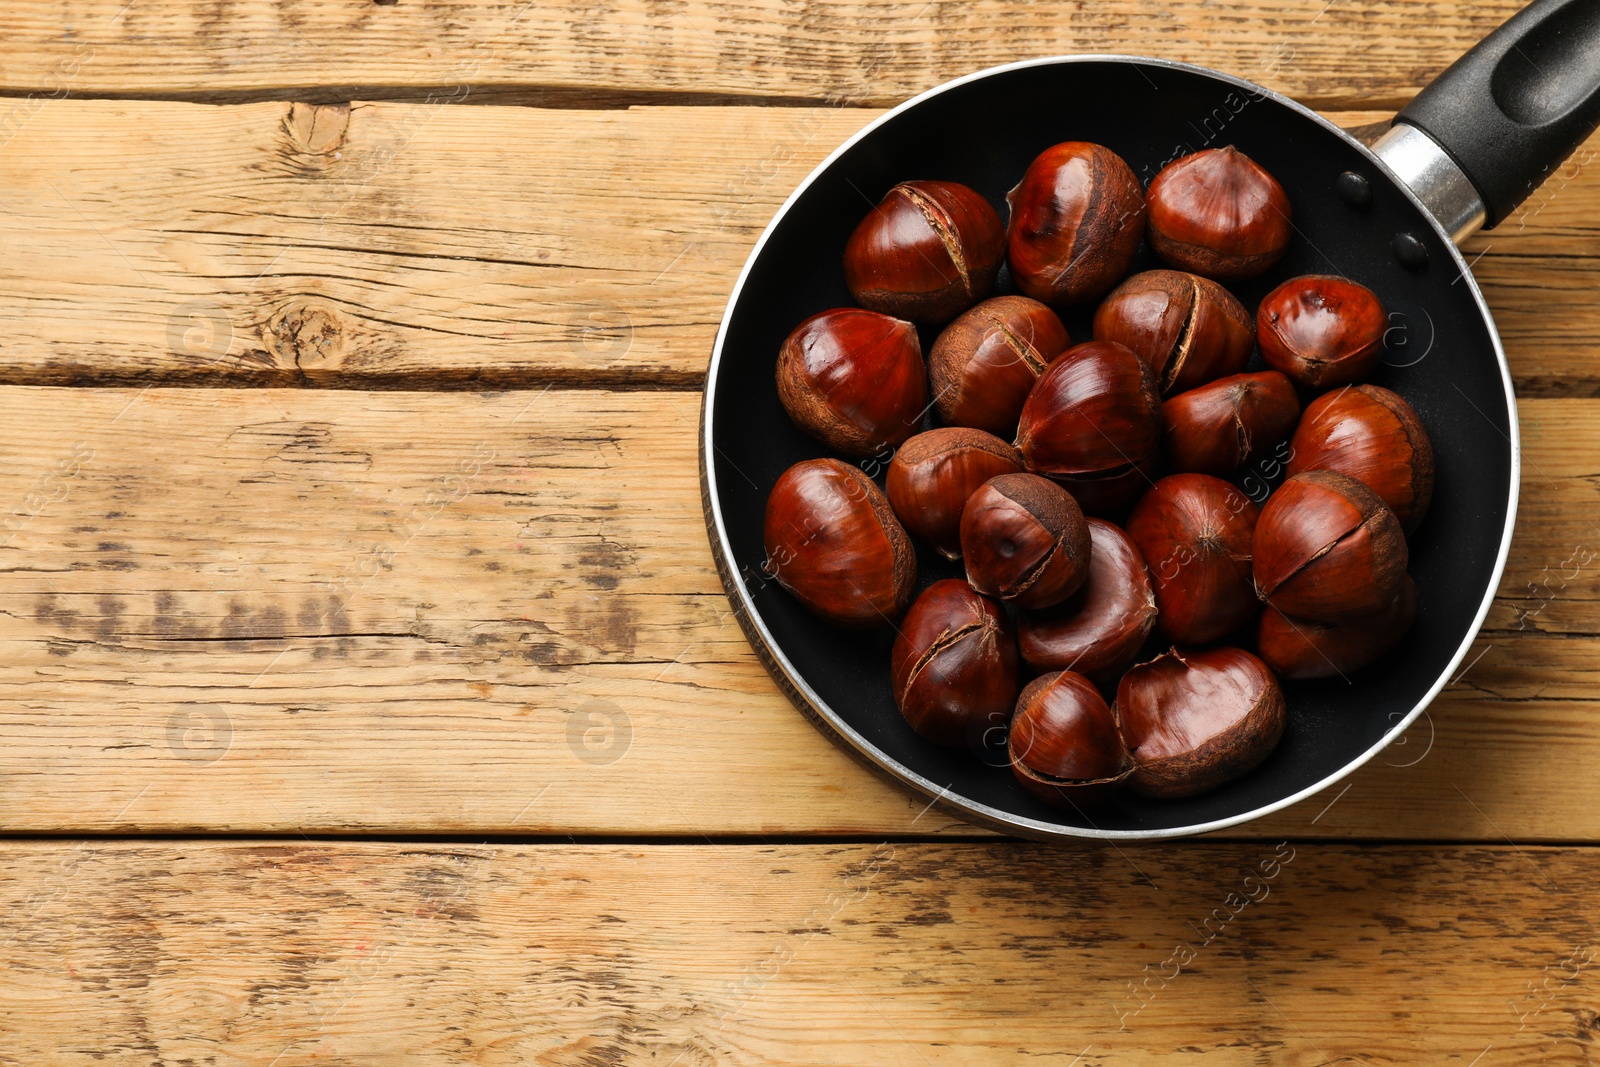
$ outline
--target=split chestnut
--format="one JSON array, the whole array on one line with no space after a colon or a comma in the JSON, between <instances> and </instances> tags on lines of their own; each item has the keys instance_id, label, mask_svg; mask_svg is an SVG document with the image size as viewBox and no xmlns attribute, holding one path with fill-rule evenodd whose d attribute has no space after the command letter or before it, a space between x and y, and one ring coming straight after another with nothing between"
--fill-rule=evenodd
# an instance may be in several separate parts
<instances>
[{"instance_id":1,"label":"split chestnut","mask_svg":"<svg viewBox=\"0 0 1600 1067\"><path fill-rule=\"evenodd\" d=\"M1091 545L1084 516L1072 497L1052 482L1032 474L1009 474L990 479L967 500L960 526L960 539L968 581L979 592L1009 601L1022 608L1046 608L1061 602L1082 586L1088 574Z\"/></svg>"},{"instance_id":2,"label":"split chestnut","mask_svg":"<svg viewBox=\"0 0 1600 1067\"><path fill-rule=\"evenodd\" d=\"M902 443L917 431L927 403L925 373L918 336L912 323L855 307L825 311L804 321L786 338L777 360L776 379L779 398L794 424L830 448L850 456L867 457Z\"/></svg>"},{"instance_id":3,"label":"split chestnut","mask_svg":"<svg viewBox=\"0 0 1600 1067\"><path fill-rule=\"evenodd\" d=\"M990 294L1004 253L1004 231L998 216L986 199L964 184L941 181L910 181L894 186L862 221L848 240L844 256L845 279L854 299L865 308L925 324L941 324Z\"/></svg>"},{"instance_id":4,"label":"split chestnut","mask_svg":"<svg viewBox=\"0 0 1600 1067\"><path fill-rule=\"evenodd\" d=\"M1021 408L1042 371L1071 343L1067 332L1054 312L1043 303L1021 296L1002 296L987 300L961 315L940 333L929 356L929 379L940 416L947 425L973 427L1009 439L1014 437Z\"/></svg>"},{"instance_id":5,"label":"split chestnut","mask_svg":"<svg viewBox=\"0 0 1600 1067\"><path fill-rule=\"evenodd\" d=\"M1108 147L1086 142L1064 142L1047 149L1032 161L1020 182L1007 196L1011 217L1007 233L1007 253L1012 275L1023 294L1051 305L1081 304L1101 298L1121 280L1131 264L1146 230L1146 205L1139 181L1125 161Z\"/></svg>"},{"instance_id":6,"label":"split chestnut","mask_svg":"<svg viewBox=\"0 0 1600 1067\"><path fill-rule=\"evenodd\" d=\"M1004 729L1012 711L1019 685L1018 653L1011 626L1000 604L973 591L965 581L949 579L936 582L919 596L904 618L890 656L893 692L902 715L918 734L937 744L980 751L986 746L986 732Z\"/></svg>"},{"instance_id":7,"label":"split chestnut","mask_svg":"<svg viewBox=\"0 0 1600 1067\"><path fill-rule=\"evenodd\" d=\"M1149 367L1163 395L1182 392L1244 370L1255 344L1255 324L1243 305L1215 281L1184 272L1157 269L1132 276L1111 293L1094 314L1094 339L1121 343L1135 352Z\"/></svg>"},{"instance_id":8,"label":"split chestnut","mask_svg":"<svg viewBox=\"0 0 1600 1067\"><path fill-rule=\"evenodd\" d=\"M1289 437L1300 415L1299 401L1291 381L1277 370L1230 376L1170 398L1162 404L1166 455L1172 470L1229 477Z\"/></svg>"},{"instance_id":9,"label":"split chestnut","mask_svg":"<svg viewBox=\"0 0 1600 1067\"><path fill-rule=\"evenodd\" d=\"M1013 773L1023 787L1046 802L1064 807L1098 803L1132 771L1131 760L1114 712L1088 678L1069 670L1041 675L1022 690L1008 734L1008 750Z\"/></svg>"}]
</instances>

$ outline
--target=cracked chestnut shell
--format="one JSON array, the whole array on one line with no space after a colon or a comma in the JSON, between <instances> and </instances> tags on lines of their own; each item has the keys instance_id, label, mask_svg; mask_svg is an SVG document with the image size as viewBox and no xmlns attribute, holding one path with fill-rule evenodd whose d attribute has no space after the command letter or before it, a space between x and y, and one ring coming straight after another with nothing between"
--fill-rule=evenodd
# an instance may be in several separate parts
<instances>
[{"instance_id":1,"label":"cracked chestnut shell","mask_svg":"<svg viewBox=\"0 0 1600 1067\"><path fill-rule=\"evenodd\" d=\"M1183 392L1245 369L1255 344L1255 323L1244 306L1217 282L1183 271L1153 270L1134 275L1117 287L1096 310L1093 327L1095 340L1120 342L1147 363L1163 395Z\"/></svg>"},{"instance_id":2,"label":"cracked chestnut shell","mask_svg":"<svg viewBox=\"0 0 1600 1067\"><path fill-rule=\"evenodd\" d=\"M1260 597L1285 614L1323 622L1346 622L1381 610L1399 593L1408 565L1408 548L1398 519L1377 495L1361 482L1338 472L1317 469L1290 477L1269 498L1256 524L1252 550L1254 579Z\"/></svg>"},{"instance_id":3,"label":"cracked chestnut shell","mask_svg":"<svg viewBox=\"0 0 1600 1067\"><path fill-rule=\"evenodd\" d=\"M1300 416L1300 404L1292 382L1278 371L1232 375L1169 398L1163 403L1164 443L1169 466L1175 471L1201 473L1227 478L1290 436Z\"/></svg>"},{"instance_id":4,"label":"cracked chestnut shell","mask_svg":"<svg viewBox=\"0 0 1600 1067\"><path fill-rule=\"evenodd\" d=\"M1055 313L1044 304L1023 296L1002 296L986 300L962 314L939 335L930 352L928 372L940 418L948 425L974 427L1010 440L1014 437L1021 408L1037 379L1049 363L1070 345L1068 333Z\"/></svg>"},{"instance_id":5,"label":"cracked chestnut shell","mask_svg":"<svg viewBox=\"0 0 1600 1067\"><path fill-rule=\"evenodd\" d=\"M1066 486L1086 509L1103 515L1130 503L1149 483L1148 474L1159 455L1161 427L1159 399L1148 367L1131 350L1115 342L1093 341L1070 348L1053 362L1039 378L1022 409L1016 442L1030 471L1047 475Z\"/></svg>"},{"instance_id":6,"label":"cracked chestnut shell","mask_svg":"<svg viewBox=\"0 0 1600 1067\"><path fill-rule=\"evenodd\" d=\"M1252 581L1251 552L1260 510L1234 485L1208 474L1173 474L1158 481L1136 504L1125 528L1145 559L1151 575L1158 612L1157 627L1164 636L1183 645L1212 643L1252 620L1260 607Z\"/></svg>"},{"instance_id":7,"label":"cracked chestnut shell","mask_svg":"<svg viewBox=\"0 0 1600 1067\"><path fill-rule=\"evenodd\" d=\"M1048 148L1032 161L1019 184L1007 195L1010 217L1006 238L1008 258L1016 284L1026 296L1053 305L1081 304L1101 298L1128 272L1146 228L1146 207L1139 181L1123 159L1107 147L1087 142L1065 142Z\"/></svg>"},{"instance_id":8,"label":"cracked chestnut shell","mask_svg":"<svg viewBox=\"0 0 1600 1067\"><path fill-rule=\"evenodd\" d=\"M767 558L764 569L811 611L835 625L851 629L868 629L893 621L909 602L916 582L915 548L876 483L857 467L832 458L798 462L781 475L769 495L764 516L763 539Z\"/></svg>"},{"instance_id":9,"label":"cracked chestnut shell","mask_svg":"<svg viewBox=\"0 0 1600 1067\"><path fill-rule=\"evenodd\" d=\"M991 292L1004 252L1004 230L995 209L980 194L963 184L944 181L909 181L894 186L856 228L847 243L844 255L845 279L854 299L865 308L920 323L944 323Z\"/></svg>"},{"instance_id":10,"label":"cracked chestnut shell","mask_svg":"<svg viewBox=\"0 0 1600 1067\"><path fill-rule=\"evenodd\" d=\"M867 457L898 445L918 431L927 402L925 373L917 331L911 323L857 307L828 310L805 320L786 338L777 360L776 377L779 398L795 425L830 448L850 456Z\"/></svg>"},{"instance_id":11,"label":"cracked chestnut shell","mask_svg":"<svg viewBox=\"0 0 1600 1067\"><path fill-rule=\"evenodd\" d=\"M1130 537L1109 521L1093 518L1087 520L1091 544L1088 574L1083 586L1066 600L1052 608L1021 614L1018 625L1020 651L1029 665L1038 671L1069 670L1085 675L1098 685L1111 684L1136 656L1156 622L1157 610L1152 585L1143 557Z\"/></svg>"},{"instance_id":12,"label":"cracked chestnut shell","mask_svg":"<svg viewBox=\"0 0 1600 1067\"><path fill-rule=\"evenodd\" d=\"M960 558L960 521L966 501L983 484L996 476L1023 472L1022 456L1013 446L985 431L958 427L945 427L918 434L906 442L893 456L886 479L886 494L896 514L909 532L927 541L947 559Z\"/></svg>"},{"instance_id":13,"label":"cracked chestnut shell","mask_svg":"<svg viewBox=\"0 0 1600 1067\"><path fill-rule=\"evenodd\" d=\"M1078 590L1087 577L1091 546L1087 525L1079 506L1067 492L1048 480L1032 474L1007 474L990 479L967 500L960 525L960 540L968 580L976 591L1010 601L1022 608L1044 608L1057 604Z\"/></svg>"},{"instance_id":14,"label":"cracked chestnut shell","mask_svg":"<svg viewBox=\"0 0 1600 1067\"><path fill-rule=\"evenodd\" d=\"M1389 319L1380 300L1370 289L1346 278L1328 275L1307 275L1289 279L1264 297L1257 310L1257 339L1264 361L1306 389L1326 389L1358 381L1372 372L1378 363Z\"/></svg>"},{"instance_id":15,"label":"cracked chestnut shell","mask_svg":"<svg viewBox=\"0 0 1600 1067\"><path fill-rule=\"evenodd\" d=\"M967 583L956 578L937 581L917 598L902 621L891 655L891 675L896 702L904 718L920 736L940 745L983 750L987 731L1006 728L1019 687L1019 661L1012 627L999 603L974 592Z\"/></svg>"},{"instance_id":16,"label":"cracked chestnut shell","mask_svg":"<svg viewBox=\"0 0 1600 1067\"><path fill-rule=\"evenodd\" d=\"M1257 632L1257 650L1262 659L1283 679L1296 680L1342 677L1363 668L1396 647L1414 623L1417 605L1415 584L1407 574L1395 599L1380 611L1343 623L1325 623L1289 617L1269 606L1262 615Z\"/></svg>"},{"instance_id":17,"label":"cracked chestnut shell","mask_svg":"<svg viewBox=\"0 0 1600 1067\"><path fill-rule=\"evenodd\" d=\"M1291 207L1283 187L1263 168L1232 146L1206 150L1173 161L1159 172L1148 189L1150 243L1159 257L1171 266L1219 280L1245 279L1261 274L1282 258L1292 236Z\"/></svg>"},{"instance_id":18,"label":"cracked chestnut shell","mask_svg":"<svg viewBox=\"0 0 1600 1067\"><path fill-rule=\"evenodd\" d=\"M1019 697L1008 735L1008 751L1014 776L1025 789L1046 802L1065 808L1102 801L1130 773L1131 761L1114 712L1088 678L1069 670L1042 675L1026 685Z\"/></svg>"},{"instance_id":19,"label":"cracked chestnut shell","mask_svg":"<svg viewBox=\"0 0 1600 1067\"><path fill-rule=\"evenodd\" d=\"M1375 491L1394 512L1408 536L1418 526L1431 499L1435 470L1432 443L1416 411L1402 397L1384 387L1363 384L1324 394L1310 403L1292 438L1291 453L1285 468L1290 475L1313 469L1333 470L1352 476Z\"/></svg>"},{"instance_id":20,"label":"cracked chestnut shell","mask_svg":"<svg viewBox=\"0 0 1600 1067\"><path fill-rule=\"evenodd\" d=\"M1283 694L1269 667L1259 658L1241 649L1224 647L1198 651L1175 649L1127 671L1119 685L1115 708L1135 766L1127 782L1136 793L1155 798L1180 798L1200 794L1239 777L1258 766L1277 745L1283 733L1286 708Z\"/></svg>"}]
</instances>

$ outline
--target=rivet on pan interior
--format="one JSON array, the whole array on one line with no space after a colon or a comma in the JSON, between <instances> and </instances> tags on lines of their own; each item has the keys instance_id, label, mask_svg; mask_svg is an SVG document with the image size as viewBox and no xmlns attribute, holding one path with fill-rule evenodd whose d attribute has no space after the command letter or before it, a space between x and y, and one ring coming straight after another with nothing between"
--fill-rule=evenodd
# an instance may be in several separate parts
<instances>
[{"instance_id":1,"label":"rivet on pan interior","mask_svg":"<svg viewBox=\"0 0 1600 1067\"><path fill-rule=\"evenodd\" d=\"M1428 250L1420 239L1410 232L1396 233L1392 241L1392 248L1400 263L1414 272L1420 273L1425 270L1428 264Z\"/></svg>"},{"instance_id":2,"label":"rivet on pan interior","mask_svg":"<svg viewBox=\"0 0 1600 1067\"><path fill-rule=\"evenodd\" d=\"M1349 207L1364 211L1370 209L1373 202L1373 194L1370 182L1366 177L1354 171L1345 171L1338 176L1335 183L1336 192Z\"/></svg>"}]
</instances>

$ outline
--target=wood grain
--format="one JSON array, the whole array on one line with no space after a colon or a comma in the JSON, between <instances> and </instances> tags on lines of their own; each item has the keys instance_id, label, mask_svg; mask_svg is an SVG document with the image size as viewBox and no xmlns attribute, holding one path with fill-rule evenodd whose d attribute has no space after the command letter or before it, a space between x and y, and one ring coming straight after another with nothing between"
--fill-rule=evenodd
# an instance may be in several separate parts
<instances>
[{"instance_id":1,"label":"wood grain","mask_svg":"<svg viewBox=\"0 0 1600 1067\"><path fill-rule=\"evenodd\" d=\"M0 64L0 86L10 93L141 94L227 101L273 94L323 102L426 94L503 102L616 104L654 93L715 101L749 96L887 106L952 77L999 63L1070 52L1149 54L1218 66L1323 106L1396 106L1521 5L1516 0L1345 2L1341 0L1244 0L1220 6L1200 0L1048 4L1008 0L833 0L796 4L770 0L716 0L665 4L644 0L494 0L410 0L395 4L320 5L311 0L137 0L20 0L8 6Z\"/></svg>"},{"instance_id":2,"label":"wood grain","mask_svg":"<svg viewBox=\"0 0 1600 1067\"><path fill-rule=\"evenodd\" d=\"M223 1063L240 1067L299 1067L322 1063L795 1065L1160 1064L1594 1063L1596 938L1587 891L1600 873L1594 849L1315 846L1304 842L1066 850L998 843L697 847L55 842L7 844L0 852L0 901L11 918L0 968L0 1064Z\"/></svg>"},{"instance_id":3,"label":"wood grain","mask_svg":"<svg viewBox=\"0 0 1600 1067\"><path fill-rule=\"evenodd\" d=\"M518 108L372 104L344 108L268 103L218 108L178 103L68 100L45 103L10 139L0 159L0 307L9 327L0 347L0 381L23 384L165 383L377 387L579 385L694 387L701 379L733 281L770 215L810 169L877 112L804 108L663 108L573 112ZM1520 389L1545 396L1600 392L1600 313L1591 297L1600 254L1600 183L1592 172L1598 139L1517 217L1468 249L1502 327ZM1381 112L1335 114L1350 127L1381 119Z\"/></svg>"},{"instance_id":4,"label":"wood grain","mask_svg":"<svg viewBox=\"0 0 1600 1067\"><path fill-rule=\"evenodd\" d=\"M714 576L699 508L694 431L699 397L679 393L462 393L5 387L0 415L19 431L0 441L0 489L6 537L0 556L1 721L0 830L593 834L731 834L972 832L859 769L798 716L756 664ZM1538 840L1600 840L1600 807L1591 775L1550 773L1553 759L1581 767L1600 759L1595 670L1600 643L1600 535L1593 521L1600 428L1594 401L1525 401L1528 440L1521 531L1477 661L1406 741L1359 774L1347 794L1323 796L1243 833Z\"/></svg>"}]
</instances>

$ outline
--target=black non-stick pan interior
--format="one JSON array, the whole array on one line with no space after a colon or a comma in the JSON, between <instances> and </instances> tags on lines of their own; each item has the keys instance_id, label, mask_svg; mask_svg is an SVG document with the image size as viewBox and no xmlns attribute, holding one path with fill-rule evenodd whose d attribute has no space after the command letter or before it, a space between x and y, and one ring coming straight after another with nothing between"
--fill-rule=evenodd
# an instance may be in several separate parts
<instances>
[{"instance_id":1,"label":"black non-stick pan interior","mask_svg":"<svg viewBox=\"0 0 1600 1067\"><path fill-rule=\"evenodd\" d=\"M824 705L821 718L836 717L884 768L957 804L1030 833L1081 830L1158 834L1252 815L1325 781L1367 754L1432 695L1471 637L1493 581L1513 495L1514 449L1509 390L1491 323L1448 242L1360 148L1287 102L1197 69L1150 62L1084 59L1004 69L931 95L870 131L821 172L778 220L730 306L708 412L716 506L726 527L728 573L747 590L756 615L746 629L777 671L763 634ZM1129 796L1088 812L1056 811L1022 792L1006 768L969 753L940 750L914 735L895 710L887 670L893 630L848 634L821 623L762 573L762 516L768 491L788 465L827 453L791 425L778 401L773 376L775 356L788 331L812 313L851 303L839 262L849 232L891 185L910 178L966 182L986 196L1006 219L1005 195L1039 151L1065 139L1100 142L1122 155L1146 184L1169 159L1207 147L1233 144L1274 173L1290 195L1297 232L1287 258L1267 275L1231 288L1250 310L1282 279L1304 273L1342 273L1376 290L1392 313L1388 352L1374 382L1396 390L1416 407L1433 437L1439 470L1431 509L1410 543L1421 608L1413 633L1394 655L1347 680L1286 685L1290 720L1282 743L1259 770L1210 794L1182 801L1151 801ZM1347 170L1368 178L1373 197L1364 209L1342 199L1335 182ZM1429 255L1421 270L1398 261L1392 242L1402 232L1419 238ZM961 573L926 550L919 557L919 585ZM1087 311L1064 315L1074 342L1091 338ZM1159 266L1146 249L1134 270ZM999 292L1016 291L1003 273ZM935 334L923 332L925 353Z\"/></svg>"}]
</instances>

